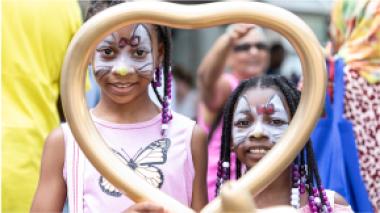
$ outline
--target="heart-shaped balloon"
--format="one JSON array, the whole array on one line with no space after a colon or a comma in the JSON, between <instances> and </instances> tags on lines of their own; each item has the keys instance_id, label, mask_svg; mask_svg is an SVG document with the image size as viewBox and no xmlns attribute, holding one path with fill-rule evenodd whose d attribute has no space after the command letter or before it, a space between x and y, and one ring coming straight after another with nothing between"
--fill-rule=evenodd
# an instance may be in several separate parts
<instances>
[{"instance_id":1,"label":"heart-shaped balloon","mask_svg":"<svg viewBox=\"0 0 380 213\"><path fill-rule=\"evenodd\" d=\"M164 2L133 2L131 3L124 3L106 10L95 16L84 24L74 37L69 47L64 63L62 72L61 89L63 107L68 123L75 138L84 153L90 161L103 176L134 201L150 200L159 203L176 212L193 212L189 208L184 206L166 194L151 186L135 175L133 171L116 158L97 131L86 106L84 85L88 63L96 45L107 35L121 27L135 23L150 23L185 29L201 28L230 23L252 23L275 30L288 39L295 49L301 60L304 79L304 86L299 107L287 131L277 144L259 163L240 179L234 185L229 192L238 195L243 191L253 194L257 193L264 188L287 168L305 144L315 124L321 113L324 100L326 83L326 74L323 54L320 46L315 36L307 25L295 15L283 9L268 4L253 2L224 2L187 6ZM221 212L221 201L219 198L204 207L203 212Z\"/></svg>"}]
</instances>

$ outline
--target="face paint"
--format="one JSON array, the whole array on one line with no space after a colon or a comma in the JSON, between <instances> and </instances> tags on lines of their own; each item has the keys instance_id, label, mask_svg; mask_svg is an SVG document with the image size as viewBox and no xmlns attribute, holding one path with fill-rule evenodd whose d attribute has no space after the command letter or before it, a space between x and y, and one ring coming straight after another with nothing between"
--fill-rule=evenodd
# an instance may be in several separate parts
<instances>
[{"instance_id":1,"label":"face paint","mask_svg":"<svg viewBox=\"0 0 380 213\"><path fill-rule=\"evenodd\" d=\"M105 38L97 47L93 62L94 66L94 71L96 76L103 76L111 72L115 72L123 77L129 73L136 73L145 77L151 78L154 72L153 65L153 51L152 40L148 28L142 24L138 24L133 28L132 33L128 33L125 38L122 30L115 32Z\"/></svg>"},{"instance_id":2,"label":"face paint","mask_svg":"<svg viewBox=\"0 0 380 213\"><path fill-rule=\"evenodd\" d=\"M116 70L116 74L117 73L122 76L124 76L128 74L128 69L125 67L120 67Z\"/></svg>"},{"instance_id":3,"label":"face paint","mask_svg":"<svg viewBox=\"0 0 380 213\"><path fill-rule=\"evenodd\" d=\"M234 112L233 117L232 138L233 136L234 147L236 147L240 144L246 141L250 137L258 138L263 137L267 137L271 143L276 143L281 137L288 127L289 121L288 114L279 96L275 93L266 104L257 106L251 106L246 96L243 96L239 99Z\"/></svg>"}]
</instances>

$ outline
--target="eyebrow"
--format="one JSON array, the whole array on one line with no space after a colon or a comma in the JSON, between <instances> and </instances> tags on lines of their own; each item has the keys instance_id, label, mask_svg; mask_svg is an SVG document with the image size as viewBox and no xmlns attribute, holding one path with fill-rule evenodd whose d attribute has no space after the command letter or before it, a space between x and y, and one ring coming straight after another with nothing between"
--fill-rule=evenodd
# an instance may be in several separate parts
<instances>
[{"instance_id":1,"label":"eyebrow","mask_svg":"<svg viewBox=\"0 0 380 213\"><path fill-rule=\"evenodd\" d=\"M109 44L115 44L116 39L117 40L115 35L114 32L109 35L113 38L112 39L108 38L107 40L107 38L102 41L105 42ZM107 37L109 37L108 35Z\"/></svg>"},{"instance_id":2,"label":"eyebrow","mask_svg":"<svg viewBox=\"0 0 380 213\"><path fill-rule=\"evenodd\" d=\"M111 45L115 44L115 42L111 40L103 40L102 43L106 43Z\"/></svg>"},{"instance_id":3,"label":"eyebrow","mask_svg":"<svg viewBox=\"0 0 380 213\"><path fill-rule=\"evenodd\" d=\"M248 110L244 109L242 110L237 112L237 113L241 113L250 114L251 112L251 110Z\"/></svg>"}]
</instances>

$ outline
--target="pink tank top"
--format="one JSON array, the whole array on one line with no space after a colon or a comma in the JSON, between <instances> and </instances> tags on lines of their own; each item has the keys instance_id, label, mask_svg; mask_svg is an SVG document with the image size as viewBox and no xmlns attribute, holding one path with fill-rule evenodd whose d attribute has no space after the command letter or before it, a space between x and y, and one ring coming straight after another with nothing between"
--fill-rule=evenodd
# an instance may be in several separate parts
<instances>
[{"instance_id":1,"label":"pink tank top","mask_svg":"<svg viewBox=\"0 0 380 213\"><path fill-rule=\"evenodd\" d=\"M209 201L213 200L215 197L216 184L217 176L217 172L218 164L220 156L221 138L222 132L222 121L220 121L217 127L214 132L212 137L209 142L208 149L208 172L207 177L208 197ZM209 134L211 127L206 124L204 120L204 113L200 109L198 113L198 118L197 120L200 127L204 129ZM232 91L239 85L239 81L236 77L231 74L226 73L225 76L228 80ZM235 157L232 152L231 161L231 178L235 177Z\"/></svg>"},{"instance_id":2,"label":"pink tank top","mask_svg":"<svg viewBox=\"0 0 380 213\"><path fill-rule=\"evenodd\" d=\"M195 122L179 114L173 112L173 120L169 123L168 139L161 139L160 131L161 127L161 113L148 121L132 124L117 124L102 120L92 116L95 124L98 130L117 156L121 159L142 178L155 187L159 188L166 193L185 205L190 206L192 195L192 190L194 175L194 170L191 151L191 138ZM75 141L67 124L62 125L65 139L66 155L63 174L67 184L67 191L69 207L69 212L121 212L128 208L133 202L123 195L115 188L97 171L83 154Z\"/></svg>"}]
</instances>

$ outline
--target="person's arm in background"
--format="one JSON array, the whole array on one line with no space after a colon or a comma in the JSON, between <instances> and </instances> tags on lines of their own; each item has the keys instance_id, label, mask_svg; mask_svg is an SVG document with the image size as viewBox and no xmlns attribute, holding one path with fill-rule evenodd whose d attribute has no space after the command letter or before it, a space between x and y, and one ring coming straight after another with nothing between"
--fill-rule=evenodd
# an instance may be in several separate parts
<instances>
[{"instance_id":1,"label":"person's arm in background","mask_svg":"<svg viewBox=\"0 0 380 213\"><path fill-rule=\"evenodd\" d=\"M208 203L206 178L207 174L207 152L208 154L207 148L208 144L207 143L207 135L200 127L196 125L193 130L191 142L191 149L194 168L195 174L193 184L192 201L191 206L194 210L198 212Z\"/></svg>"},{"instance_id":2,"label":"person's arm in background","mask_svg":"<svg viewBox=\"0 0 380 213\"><path fill-rule=\"evenodd\" d=\"M220 36L206 55L198 68L197 73L197 83L200 93L201 97L201 101L205 104L207 108L211 111L217 112L224 104L231 91L227 78L223 78L223 72L224 72L229 53L237 40L247 34L252 27L252 25L237 24L237 25L228 26L228 30L224 34Z\"/></svg>"}]
</instances>

